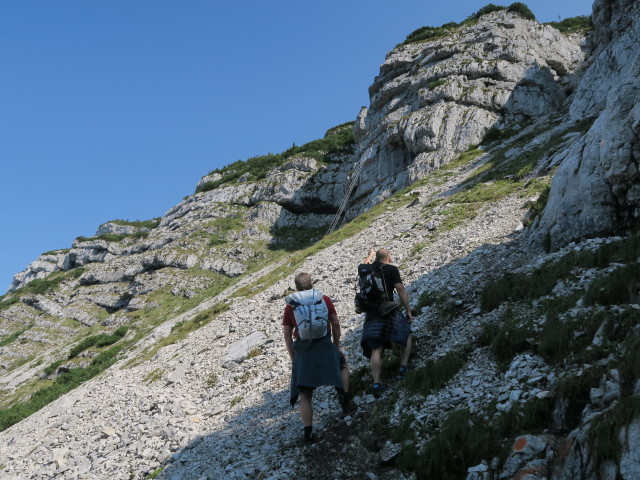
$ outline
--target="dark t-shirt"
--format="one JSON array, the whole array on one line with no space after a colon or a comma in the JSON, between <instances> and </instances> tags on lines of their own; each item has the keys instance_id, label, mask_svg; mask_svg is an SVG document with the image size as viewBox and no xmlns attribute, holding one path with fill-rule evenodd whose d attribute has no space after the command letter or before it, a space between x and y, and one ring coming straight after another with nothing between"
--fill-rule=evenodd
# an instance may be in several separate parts
<instances>
[{"instance_id":1,"label":"dark t-shirt","mask_svg":"<svg viewBox=\"0 0 640 480\"><path fill-rule=\"evenodd\" d=\"M393 293L395 288L394 285L398 283L402 283L401 277L398 269L396 266L389 264L385 264L375 261L373 265L375 271L376 270L381 269L383 276L383 285L385 288L385 296L388 301L393 301Z\"/></svg>"}]
</instances>

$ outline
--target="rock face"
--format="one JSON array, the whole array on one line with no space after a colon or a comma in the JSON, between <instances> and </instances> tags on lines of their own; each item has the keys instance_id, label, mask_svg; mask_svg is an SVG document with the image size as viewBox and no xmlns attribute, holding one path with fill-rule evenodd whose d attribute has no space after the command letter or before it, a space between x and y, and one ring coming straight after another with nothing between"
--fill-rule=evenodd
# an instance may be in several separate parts
<instances>
[{"instance_id":1,"label":"rock face","mask_svg":"<svg viewBox=\"0 0 640 480\"><path fill-rule=\"evenodd\" d=\"M595 27L592 39L594 50L589 60L590 64L574 94L569 111L572 119L596 119L587 135L564 152L560 152L565 158L554 177L547 206L536 232L536 241L540 243L545 235L549 234L552 247L558 247L576 238L629 228L640 216L640 194L638 162L640 155L640 87L638 80L640 73L640 50L637 45L640 34L640 5L634 0L597 0L594 4L593 18Z\"/></svg>"},{"instance_id":2,"label":"rock face","mask_svg":"<svg viewBox=\"0 0 640 480\"><path fill-rule=\"evenodd\" d=\"M483 16L477 24L454 28L442 39L399 46L389 53L369 91L371 102L370 108L363 108L356 121L357 160L365 163L355 195L367 207L452 159L471 145L480 143L489 128L499 128L557 111L566 98L566 91L571 89L571 75L581 64L583 54L579 46L556 30L503 11Z\"/></svg>"},{"instance_id":3,"label":"rock face","mask_svg":"<svg viewBox=\"0 0 640 480\"><path fill-rule=\"evenodd\" d=\"M2 402L25 402L34 391L104 358L101 353L117 352L116 363L0 434L0 478L108 479L123 478L284 480L289 478L401 480L458 476L467 480L532 479L637 479L640 471L637 354L640 337L637 236L586 238L623 227L636 217L637 104L638 2L598 0L594 7L594 34L582 51L579 37L565 37L555 30L504 11L491 13L431 40L393 48L370 89L371 105L357 116L352 144L326 155L321 152L292 154L262 176L224 171L204 176L197 191L169 210L156 227L145 229L118 220L100 226L95 238L78 238L70 249L45 253L14 281L11 291L0 299L0 392ZM320 387L314 393L314 426L321 433L319 445L302 447L298 411L289 407L290 361L282 340L283 298L292 291L292 275L299 271L311 272L318 287L333 299L342 325L341 346L348 358L358 413L342 418L333 389ZM403 381L384 371L389 390L377 399L366 388L372 381L360 344L364 315L354 312L355 267L374 242L393 251L414 309L412 368ZM359 166L363 167L347 217L376 206L336 235L303 250L323 236ZM78 347L126 331L113 347L95 344L77 353ZM500 142L478 144L491 127L506 133ZM530 247L550 239L553 252ZM622 272L626 288L613 282ZM394 369L393 350L384 359ZM545 209L544 190L552 182Z\"/></svg>"}]
</instances>

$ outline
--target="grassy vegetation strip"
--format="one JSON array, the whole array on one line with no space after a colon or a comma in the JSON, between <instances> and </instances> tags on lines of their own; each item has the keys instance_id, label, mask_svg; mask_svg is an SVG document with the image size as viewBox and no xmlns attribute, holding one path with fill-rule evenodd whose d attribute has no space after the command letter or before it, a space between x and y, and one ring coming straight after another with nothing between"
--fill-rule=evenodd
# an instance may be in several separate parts
<instances>
[{"instance_id":1,"label":"grassy vegetation strip","mask_svg":"<svg viewBox=\"0 0 640 480\"><path fill-rule=\"evenodd\" d=\"M463 26L469 26L475 24L480 17L496 11L506 11L517 14L526 19L535 20L535 16L527 6L521 2L515 2L508 6L499 6L491 3L482 8L470 16L465 21L459 23L453 22L446 23L439 27L424 26L417 29L409 34L401 45L427 41L447 36L452 33L457 29Z\"/></svg>"},{"instance_id":2,"label":"grassy vegetation strip","mask_svg":"<svg viewBox=\"0 0 640 480\"><path fill-rule=\"evenodd\" d=\"M569 277L574 268L603 268L608 266L612 263L627 263L634 262L640 249L640 234L636 233L617 241L604 244L594 250L572 251L558 260L549 260L530 274L521 274L507 273L498 280L487 285L481 292L481 306L485 312L492 310L505 301L529 300L548 295L559 280ZM617 301L630 292L628 287L634 283L624 284L624 275L632 275L631 279L638 281L638 267L630 265L619 273L611 274L612 278L597 281L590 292L588 298L589 303L598 303L607 301L607 295L611 294ZM619 293L614 293L613 288L619 288ZM605 283L611 284L608 288ZM620 288L621 282L624 288Z\"/></svg>"},{"instance_id":3,"label":"grassy vegetation strip","mask_svg":"<svg viewBox=\"0 0 640 480\"><path fill-rule=\"evenodd\" d=\"M166 337L160 339L152 347L147 349L138 357L129 362L130 365L137 365L151 358L162 348L175 343L186 338L188 334L206 325L223 312L229 309L229 304L225 303L218 303L211 308L197 314L194 318L176 323L172 328L170 334Z\"/></svg>"},{"instance_id":4,"label":"grassy vegetation strip","mask_svg":"<svg viewBox=\"0 0 640 480\"><path fill-rule=\"evenodd\" d=\"M17 331L2 338L0 338L0 347L3 347L11 343L17 339L21 335L25 332L29 330L33 325L31 324Z\"/></svg>"},{"instance_id":5,"label":"grassy vegetation strip","mask_svg":"<svg viewBox=\"0 0 640 480\"><path fill-rule=\"evenodd\" d=\"M117 342L127 334L128 330L128 326L121 326L111 334L104 333L87 337L71 349L67 359L74 358L84 351L93 346L100 347L108 346Z\"/></svg>"},{"instance_id":6,"label":"grassy vegetation strip","mask_svg":"<svg viewBox=\"0 0 640 480\"><path fill-rule=\"evenodd\" d=\"M234 183L241 178L245 181L254 181L262 179L273 170L295 156L310 158L325 162L329 161L331 155L351 151L354 142L353 131L353 121L332 128L327 131L324 138L312 141L298 147L294 145L290 149L278 154L268 154L234 162L222 168L211 171L209 175L217 173L221 175L220 179L204 183L197 188L195 193L206 192L217 188L224 184Z\"/></svg>"},{"instance_id":7,"label":"grassy vegetation strip","mask_svg":"<svg viewBox=\"0 0 640 480\"><path fill-rule=\"evenodd\" d=\"M80 236L75 239L78 241L83 242L87 242L101 240L114 243L120 242L126 238L139 239L148 237L149 233L148 231L137 231L131 234L121 234L107 233L92 237L88 237Z\"/></svg>"},{"instance_id":8,"label":"grassy vegetation strip","mask_svg":"<svg viewBox=\"0 0 640 480\"><path fill-rule=\"evenodd\" d=\"M623 450L617 440L621 438L621 432L627 427L636 419L640 418L640 397L636 396L629 396L622 398L616 406L594 422L589 429L588 438L590 446L590 452L593 452L594 463L598 466L607 461L613 461L619 465Z\"/></svg>"},{"instance_id":9,"label":"grassy vegetation strip","mask_svg":"<svg viewBox=\"0 0 640 480\"><path fill-rule=\"evenodd\" d=\"M460 371L465 362L460 354L453 352L449 352L444 356L434 361L428 362L425 366L409 371L405 377L403 384L407 390L413 393L421 393L425 395L429 394L440 389Z\"/></svg>"},{"instance_id":10,"label":"grassy vegetation strip","mask_svg":"<svg viewBox=\"0 0 640 480\"><path fill-rule=\"evenodd\" d=\"M157 217L152 219L142 221L138 220L132 221L119 219L111 220L106 223L113 223L118 225L127 226L132 226L138 228L145 228L152 229L157 227L160 223L162 217Z\"/></svg>"},{"instance_id":11,"label":"grassy vegetation strip","mask_svg":"<svg viewBox=\"0 0 640 480\"><path fill-rule=\"evenodd\" d=\"M553 399L549 398L544 400L534 399L522 405L515 406L510 411L497 415L494 406L482 415L473 415L467 408L451 412L430 441L419 451L414 444L405 444L395 464L402 470L414 472L418 480L422 480L438 478L444 480L464 478L467 473L467 468L489 458L499 456L503 451L503 440L524 432L541 430L551 424Z\"/></svg>"},{"instance_id":12,"label":"grassy vegetation strip","mask_svg":"<svg viewBox=\"0 0 640 480\"><path fill-rule=\"evenodd\" d=\"M58 398L99 374L113 364L117 360L117 356L125 345L121 344L102 352L93 359L89 366L72 370L57 377L51 385L40 389L33 394L26 402L15 404L9 408L0 410L0 431L4 430L39 410Z\"/></svg>"},{"instance_id":13,"label":"grassy vegetation strip","mask_svg":"<svg viewBox=\"0 0 640 480\"><path fill-rule=\"evenodd\" d=\"M554 27L562 33L566 35L574 33L586 33L593 29L593 25L591 16L577 16L575 17L567 18L557 22L547 22L543 24Z\"/></svg>"}]
</instances>

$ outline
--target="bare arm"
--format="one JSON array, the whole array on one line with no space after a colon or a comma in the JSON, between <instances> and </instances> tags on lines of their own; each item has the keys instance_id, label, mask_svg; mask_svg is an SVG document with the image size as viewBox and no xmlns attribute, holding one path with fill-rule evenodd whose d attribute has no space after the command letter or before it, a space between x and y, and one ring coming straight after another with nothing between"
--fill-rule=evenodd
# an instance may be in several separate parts
<instances>
[{"instance_id":1,"label":"bare arm","mask_svg":"<svg viewBox=\"0 0 640 480\"><path fill-rule=\"evenodd\" d=\"M341 330L337 314L329 314L329 319L331 327L331 331L334 345L339 349L339 344L341 336Z\"/></svg>"},{"instance_id":2,"label":"bare arm","mask_svg":"<svg viewBox=\"0 0 640 480\"><path fill-rule=\"evenodd\" d=\"M394 286L397 292L399 297L403 304L406 311L406 316L408 321L411 322L412 320L412 315L409 303L409 300L407 292L403 284L401 283L395 283Z\"/></svg>"},{"instance_id":3,"label":"bare arm","mask_svg":"<svg viewBox=\"0 0 640 480\"><path fill-rule=\"evenodd\" d=\"M371 247L368 253L368 255L363 261L364 264L368 264L372 262L375 257L376 253L374 248L372 247Z\"/></svg>"},{"instance_id":4,"label":"bare arm","mask_svg":"<svg viewBox=\"0 0 640 480\"><path fill-rule=\"evenodd\" d=\"M293 327L289 325L284 325L283 328L283 332L284 336L285 346L289 354L291 361L293 361L293 340L292 335L293 331Z\"/></svg>"}]
</instances>

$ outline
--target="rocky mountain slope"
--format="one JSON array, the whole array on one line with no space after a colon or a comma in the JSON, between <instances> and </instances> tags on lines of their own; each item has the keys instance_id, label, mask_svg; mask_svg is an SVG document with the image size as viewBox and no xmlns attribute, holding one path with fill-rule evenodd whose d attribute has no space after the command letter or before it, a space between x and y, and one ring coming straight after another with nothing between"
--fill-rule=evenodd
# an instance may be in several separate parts
<instances>
[{"instance_id":1,"label":"rocky mountain slope","mask_svg":"<svg viewBox=\"0 0 640 480\"><path fill-rule=\"evenodd\" d=\"M94 238L78 238L69 250L46 253L20 274L0 303L1 408L0 469L1 478L305 478L632 479L640 477L640 355L640 276L637 253L640 240L634 229L637 214L638 102L638 4L627 0L596 0L591 34L565 34L524 17L520 7L497 11L484 9L466 22L419 30L390 52L370 90L371 104L351 123L329 130L324 138L282 153L238 162L202 178L193 193L159 219L147 222L114 221L101 226ZM291 291L294 272L311 271L318 287L334 299L341 321L359 412L343 419L331 389L317 389L314 422L321 434L319 444L302 448L299 417L288 405L289 363L281 337L282 298ZM396 352L387 352L384 369L390 388L379 400L369 395L370 373L358 346L363 318L352 310L355 267L371 245L390 248L402 272L415 310L413 370L401 383L394 379ZM342 228L323 237L356 174L358 179Z\"/></svg>"}]
</instances>

